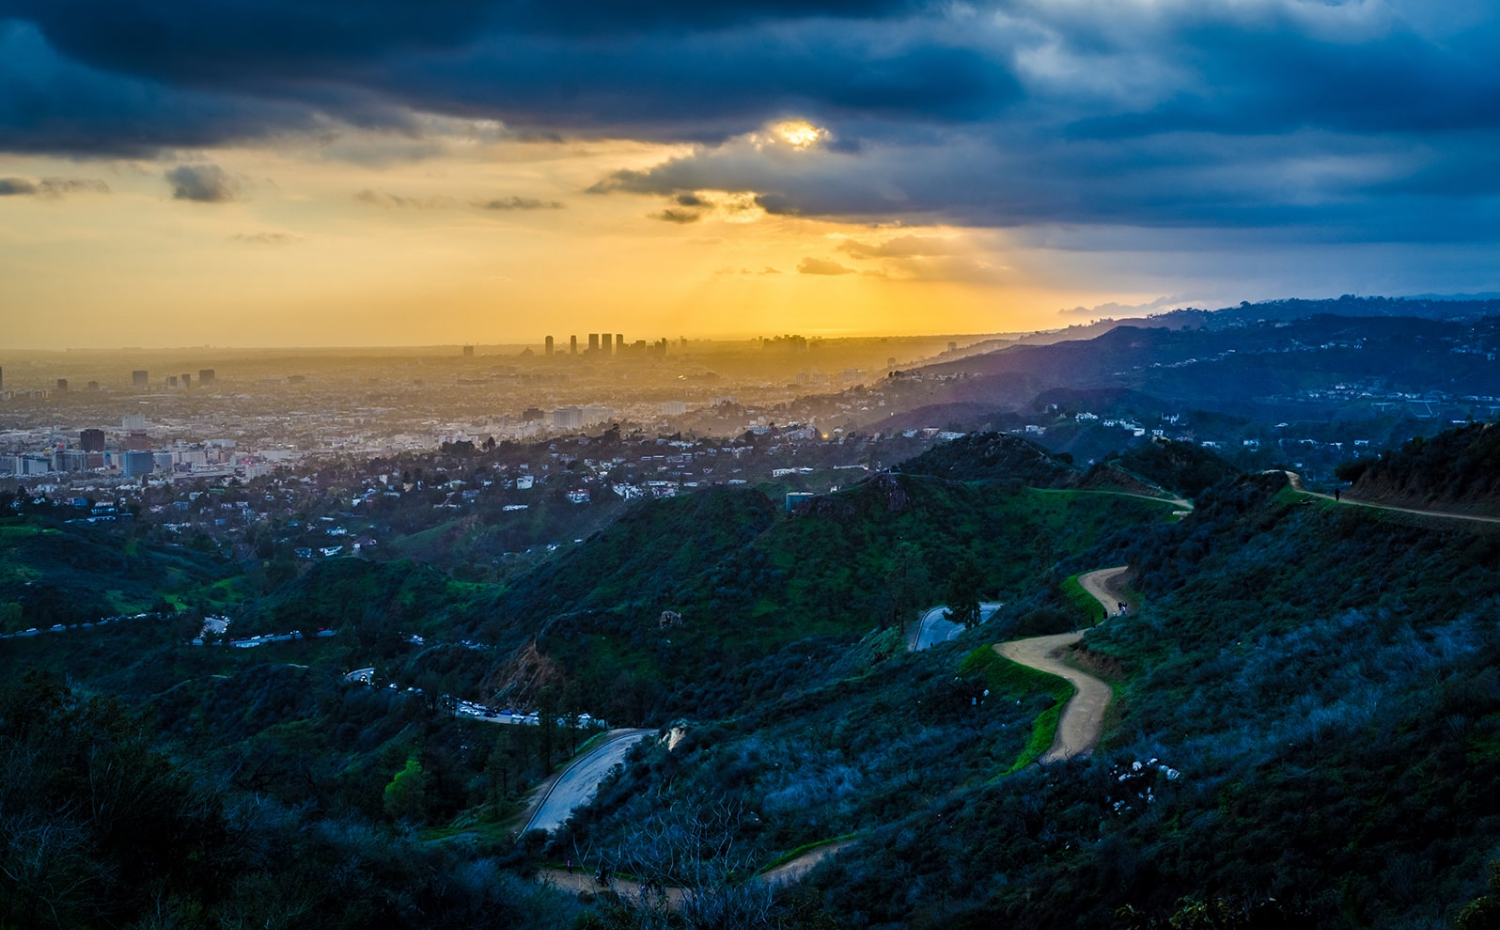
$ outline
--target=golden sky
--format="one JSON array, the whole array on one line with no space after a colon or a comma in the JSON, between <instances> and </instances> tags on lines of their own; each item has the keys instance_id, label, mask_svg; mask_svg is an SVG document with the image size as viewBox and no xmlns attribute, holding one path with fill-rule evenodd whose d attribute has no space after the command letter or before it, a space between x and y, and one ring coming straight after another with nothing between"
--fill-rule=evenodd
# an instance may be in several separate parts
<instances>
[{"instance_id":1,"label":"golden sky","mask_svg":"<svg viewBox=\"0 0 1500 930\"><path fill-rule=\"evenodd\" d=\"M638 338L777 334L980 333L1062 325L1057 308L1138 295L1096 291L1053 279L1000 232L939 226L873 225L767 214L750 194L706 190L676 199L588 190L615 171L644 170L692 152L687 145L516 140L494 125L449 122L422 139L350 132L267 147L177 153L173 160L76 161L42 157L0 156L0 177L98 182L0 200L0 304L7 322L3 343L11 347L378 345L521 342L606 330ZM819 129L804 121L769 125L748 144L782 146L795 158L820 146ZM210 181L206 189L180 189L183 166Z\"/></svg>"}]
</instances>

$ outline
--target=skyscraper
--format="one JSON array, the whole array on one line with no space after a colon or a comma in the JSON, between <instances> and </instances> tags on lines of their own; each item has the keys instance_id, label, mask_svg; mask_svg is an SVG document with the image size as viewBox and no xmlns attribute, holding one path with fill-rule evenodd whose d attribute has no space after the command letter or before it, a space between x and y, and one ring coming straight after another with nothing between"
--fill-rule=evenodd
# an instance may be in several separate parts
<instances>
[{"instance_id":1,"label":"skyscraper","mask_svg":"<svg viewBox=\"0 0 1500 930\"><path fill-rule=\"evenodd\" d=\"M553 356L554 352L554 337L548 334L545 338L544 356L549 357Z\"/></svg>"},{"instance_id":2,"label":"skyscraper","mask_svg":"<svg viewBox=\"0 0 1500 930\"><path fill-rule=\"evenodd\" d=\"M132 450L122 453L123 466L122 471L125 477L134 477L150 475L155 469L155 459L153 453L148 450Z\"/></svg>"},{"instance_id":3,"label":"skyscraper","mask_svg":"<svg viewBox=\"0 0 1500 930\"><path fill-rule=\"evenodd\" d=\"M102 429L90 428L81 431L79 435L79 448L85 452L103 452L105 445L105 434Z\"/></svg>"},{"instance_id":4,"label":"skyscraper","mask_svg":"<svg viewBox=\"0 0 1500 930\"><path fill-rule=\"evenodd\" d=\"M215 383L216 377L215 369L200 369L198 375L199 384L206 387Z\"/></svg>"},{"instance_id":5,"label":"skyscraper","mask_svg":"<svg viewBox=\"0 0 1500 930\"><path fill-rule=\"evenodd\" d=\"M570 354L576 356L578 353L578 339L576 335L570 335Z\"/></svg>"},{"instance_id":6,"label":"skyscraper","mask_svg":"<svg viewBox=\"0 0 1500 930\"><path fill-rule=\"evenodd\" d=\"M588 350L591 352L597 352L599 349L599 333L590 333L588 336Z\"/></svg>"},{"instance_id":7,"label":"skyscraper","mask_svg":"<svg viewBox=\"0 0 1500 930\"><path fill-rule=\"evenodd\" d=\"M615 336L615 350L617 355L624 354L625 344L624 335L617 333Z\"/></svg>"},{"instance_id":8,"label":"skyscraper","mask_svg":"<svg viewBox=\"0 0 1500 930\"><path fill-rule=\"evenodd\" d=\"M148 385L148 370L132 370L132 386L137 389L145 389Z\"/></svg>"},{"instance_id":9,"label":"skyscraper","mask_svg":"<svg viewBox=\"0 0 1500 930\"><path fill-rule=\"evenodd\" d=\"M69 386L68 379L60 378L56 380L56 389L59 393L67 391Z\"/></svg>"},{"instance_id":10,"label":"skyscraper","mask_svg":"<svg viewBox=\"0 0 1500 930\"><path fill-rule=\"evenodd\" d=\"M612 354L612 333L604 333L602 336L602 352L606 357Z\"/></svg>"}]
</instances>

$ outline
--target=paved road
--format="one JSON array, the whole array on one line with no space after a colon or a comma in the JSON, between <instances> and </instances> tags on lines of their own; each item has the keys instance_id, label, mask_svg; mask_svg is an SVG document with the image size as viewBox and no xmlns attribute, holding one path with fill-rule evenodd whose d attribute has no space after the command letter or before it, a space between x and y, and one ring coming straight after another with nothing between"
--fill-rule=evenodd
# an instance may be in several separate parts
<instances>
[{"instance_id":1,"label":"paved road","mask_svg":"<svg viewBox=\"0 0 1500 930\"><path fill-rule=\"evenodd\" d=\"M1090 754L1100 741L1104 714L1112 697L1111 689L1102 681L1063 662L1060 657L1064 649L1082 639L1083 632L1073 632L1025 639L998 644L994 648L1001 655L1020 664L1064 678L1074 686L1075 692L1063 709L1053 744L1039 760L1043 764ZM1124 566L1095 571L1079 576L1080 585L1111 614L1120 598L1112 587L1128 569Z\"/></svg>"},{"instance_id":2,"label":"paved road","mask_svg":"<svg viewBox=\"0 0 1500 930\"><path fill-rule=\"evenodd\" d=\"M963 625L944 619L943 615L948 609L946 605L939 605L929 610L921 619L909 644L909 651L922 651L940 643L955 639L964 629ZM1000 603L981 603L980 608L980 622L988 620L1003 605Z\"/></svg>"},{"instance_id":3,"label":"paved road","mask_svg":"<svg viewBox=\"0 0 1500 930\"><path fill-rule=\"evenodd\" d=\"M521 832L536 830L551 831L562 825L576 808L584 806L595 797L599 785L614 766L622 761L629 750L642 738L657 732L649 729L619 729L610 731L608 738L600 745L572 763L551 785Z\"/></svg>"}]
</instances>

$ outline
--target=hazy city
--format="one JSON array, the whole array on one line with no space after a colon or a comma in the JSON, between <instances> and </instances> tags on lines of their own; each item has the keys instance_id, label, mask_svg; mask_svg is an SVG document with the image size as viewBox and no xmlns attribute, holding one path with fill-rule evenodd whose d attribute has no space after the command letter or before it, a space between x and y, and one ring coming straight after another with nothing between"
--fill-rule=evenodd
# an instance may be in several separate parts
<instances>
[{"instance_id":1,"label":"hazy city","mask_svg":"<svg viewBox=\"0 0 1500 930\"><path fill-rule=\"evenodd\" d=\"M1499 13L1479 0L1182 0L672 4L0 0L0 841L0 930L980 930L1496 930L1500 917L1500 194L1492 169L1500 134Z\"/></svg>"}]
</instances>

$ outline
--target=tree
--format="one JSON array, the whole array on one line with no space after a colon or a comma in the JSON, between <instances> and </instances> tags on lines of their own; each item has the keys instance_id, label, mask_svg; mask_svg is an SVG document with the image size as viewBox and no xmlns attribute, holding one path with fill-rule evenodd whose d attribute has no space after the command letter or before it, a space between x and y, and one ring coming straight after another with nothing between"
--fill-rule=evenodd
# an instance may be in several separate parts
<instances>
[{"instance_id":1,"label":"tree","mask_svg":"<svg viewBox=\"0 0 1500 930\"><path fill-rule=\"evenodd\" d=\"M1490 893L1479 897L1464 907L1454 923L1456 930L1500 930L1500 860L1488 863Z\"/></svg>"},{"instance_id":2,"label":"tree","mask_svg":"<svg viewBox=\"0 0 1500 930\"><path fill-rule=\"evenodd\" d=\"M947 608L944 615L945 619L961 624L967 628L972 628L978 624L980 616L979 587L979 571L971 556L965 555L958 562L949 577L945 597Z\"/></svg>"},{"instance_id":3,"label":"tree","mask_svg":"<svg viewBox=\"0 0 1500 930\"><path fill-rule=\"evenodd\" d=\"M754 817L742 802L697 799L675 803L648 816L614 852L611 865L638 878L643 892L636 906L636 926L678 926L670 921L666 889L674 887L682 890L675 916L691 927L747 928L768 926L775 900L771 883L752 878L758 860L753 845L744 841Z\"/></svg>"},{"instance_id":4,"label":"tree","mask_svg":"<svg viewBox=\"0 0 1500 930\"><path fill-rule=\"evenodd\" d=\"M485 771L491 804L498 817L511 792L511 778L513 774L519 776L521 759L517 738L518 734L517 728L509 726L499 728L501 731L486 763Z\"/></svg>"},{"instance_id":5,"label":"tree","mask_svg":"<svg viewBox=\"0 0 1500 930\"><path fill-rule=\"evenodd\" d=\"M425 787L426 777L419 759L414 755L408 758L404 768L395 775L384 791L384 807L388 815L398 819L414 822L421 821L425 812Z\"/></svg>"},{"instance_id":6,"label":"tree","mask_svg":"<svg viewBox=\"0 0 1500 930\"><path fill-rule=\"evenodd\" d=\"M559 706L559 694L555 688L548 686L538 694L538 712L541 734L540 754L543 772L549 771L552 765L553 745Z\"/></svg>"},{"instance_id":7,"label":"tree","mask_svg":"<svg viewBox=\"0 0 1500 930\"><path fill-rule=\"evenodd\" d=\"M885 602L890 610L889 622L904 630L905 623L924 602L930 582L925 563L918 548L910 542L900 542L893 552L887 577Z\"/></svg>"}]
</instances>

